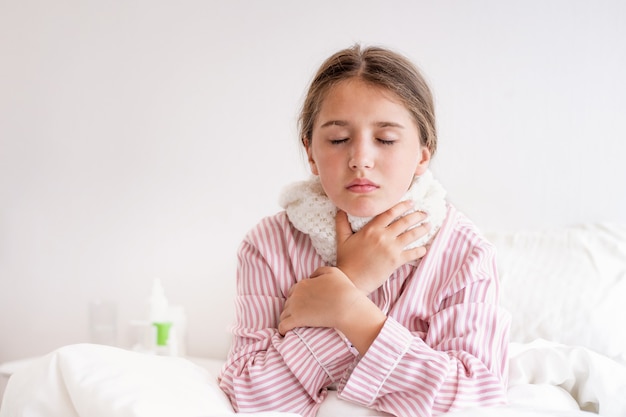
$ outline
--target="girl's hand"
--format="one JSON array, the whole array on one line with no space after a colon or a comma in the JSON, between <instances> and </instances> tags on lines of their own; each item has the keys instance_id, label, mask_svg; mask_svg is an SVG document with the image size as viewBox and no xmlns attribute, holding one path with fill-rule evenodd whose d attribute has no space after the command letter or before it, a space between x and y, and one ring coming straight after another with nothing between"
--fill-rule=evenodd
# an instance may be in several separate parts
<instances>
[{"instance_id":1,"label":"girl's hand","mask_svg":"<svg viewBox=\"0 0 626 417\"><path fill-rule=\"evenodd\" d=\"M426 218L426 214L418 211L403 215L412 208L412 202L404 201L377 216L359 231L355 233L352 232L346 213L339 210L336 217L337 251L337 267L343 271L358 288L368 294L380 287L398 267L406 263L424 257L427 249L423 246L405 250L406 246L425 235L428 231L428 222L413 228Z\"/></svg>"},{"instance_id":2,"label":"girl's hand","mask_svg":"<svg viewBox=\"0 0 626 417\"><path fill-rule=\"evenodd\" d=\"M352 282L342 271L334 267L321 267L315 271L311 277L297 283L291 288L283 310L280 316L278 328L280 334L284 336L288 331L298 327L322 327L335 328L342 332L361 354L365 353L380 331L386 319L384 313L359 289Z\"/></svg>"},{"instance_id":3,"label":"girl's hand","mask_svg":"<svg viewBox=\"0 0 626 417\"><path fill-rule=\"evenodd\" d=\"M341 321L343 312L358 298L364 296L343 272L337 268L331 267L321 267L314 272L311 277L295 284L290 290L283 310L280 316L278 330L281 335L296 327L337 327Z\"/></svg>"}]
</instances>

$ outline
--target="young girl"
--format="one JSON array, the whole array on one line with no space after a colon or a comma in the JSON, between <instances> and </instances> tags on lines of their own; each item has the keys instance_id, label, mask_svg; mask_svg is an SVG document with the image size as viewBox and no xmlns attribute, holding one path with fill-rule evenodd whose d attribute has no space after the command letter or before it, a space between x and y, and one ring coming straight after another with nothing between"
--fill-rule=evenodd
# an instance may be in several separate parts
<instances>
[{"instance_id":1,"label":"young girl","mask_svg":"<svg viewBox=\"0 0 626 417\"><path fill-rule=\"evenodd\" d=\"M248 233L240 248L237 280L236 317L233 346L218 381L238 412L288 411L314 417L329 389L336 389L339 398L398 416L428 416L465 407L505 404L509 318L498 306L498 283L493 248L466 217L445 201L445 192L427 168L437 145L432 95L421 74L406 58L386 49L354 47L338 52L325 61L312 81L300 117L301 138L314 178L287 187L281 199L285 211L264 219Z\"/></svg>"}]
</instances>

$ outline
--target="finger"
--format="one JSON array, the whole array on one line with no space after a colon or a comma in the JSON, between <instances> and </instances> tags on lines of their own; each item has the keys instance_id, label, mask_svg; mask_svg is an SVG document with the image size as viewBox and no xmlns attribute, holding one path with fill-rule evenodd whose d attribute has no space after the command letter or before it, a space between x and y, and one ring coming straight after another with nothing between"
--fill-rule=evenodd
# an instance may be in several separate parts
<instances>
[{"instance_id":1,"label":"finger","mask_svg":"<svg viewBox=\"0 0 626 417\"><path fill-rule=\"evenodd\" d=\"M407 262L423 258L427 253L427 249L426 246L419 246L419 247L408 249L404 251L404 257L406 261Z\"/></svg>"},{"instance_id":2,"label":"finger","mask_svg":"<svg viewBox=\"0 0 626 417\"><path fill-rule=\"evenodd\" d=\"M351 235L352 237L353 232L346 213L342 210L338 210L335 218L336 230L336 238L338 243L345 242Z\"/></svg>"},{"instance_id":3,"label":"finger","mask_svg":"<svg viewBox=\"0 0 626 417\"><path fill-rule=\"evenodd\" d=\"M411 228L401 233L397 238L399 243L404 246L408 245L413 242L427 235L430 230L430 223L427 222Z\"/></svg>"},{"instance_id":4,"label":"finger","mask_svg":"<svg viewBox=\"0 0 626 417\"><path fill-rule=\"evenodd\" d=\"M278 331L280 335L284 337L287 331L291 330L291 328L286 321L282 320L279 324L278 327Z\"/></svg>"},{"instance_id":5,"label":"finger","mask_svg":"<svg viewBox=\"0 0 626 417\"><path fill-rule=\"evenodd\" d=\"M402 201L384 212L375 217L370 223L377 224L381 226L386 227L393 223L397 219L406 213L414 207L414 202L410 200Z\"/></svg>"},{"instance_id":6,"label":"finger","mask_svg":"<svg viewBox=\"0 0 626 417\"><path fill-rule=\"evenodd\" d=\"M279 322L282 321L291 315L290 311L289 310L288 305L289 299L285 304L281 313L279 317Z\"/></svg>"},{"instance_id":7,"label":"finger","mask_svg":"<svg viewBox=\"0 0 626 417\"><path fill-rule=\"evenodd\" d=\"M404 215L401 217L396 219L388 226L389 230L393 231L399 235L409 229L426 223L428 218L428 214L422 211L415 211Z\"/></svg>"},{"instance_id":8,"label":"finger","mask_svg":"<svg viewBox=\"0 0 626 417\"><path fill-rule=\"evenodd\" d=\"M296 321L294 317L290 315L289 315L279 322L278 326L278 330L281 335L281 336L285 336L286 333L291 330L297 327L301 327Z\"/></svg>"}]
</instances>

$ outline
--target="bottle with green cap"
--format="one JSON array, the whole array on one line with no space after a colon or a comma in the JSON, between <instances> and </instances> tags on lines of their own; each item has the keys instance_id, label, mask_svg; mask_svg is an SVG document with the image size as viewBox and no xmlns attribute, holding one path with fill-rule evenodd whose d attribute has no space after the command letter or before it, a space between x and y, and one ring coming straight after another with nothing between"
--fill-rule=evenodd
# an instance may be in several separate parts
<instances>
[{"instance_id":1,"label":"bottle with green cap","mask_svg":"<svg viewBox=\"0 0 626 417\"><path fill-rule=\"evenodd\" d=\"M157 354L168 355L172 353L170 351L172 322L169 316L169 303L166 297L160 280L156 278L153 283L152 292L149 300L150 310L150 321L156 330L156 336L155 345Z\"/></svg>"}]
</instances>

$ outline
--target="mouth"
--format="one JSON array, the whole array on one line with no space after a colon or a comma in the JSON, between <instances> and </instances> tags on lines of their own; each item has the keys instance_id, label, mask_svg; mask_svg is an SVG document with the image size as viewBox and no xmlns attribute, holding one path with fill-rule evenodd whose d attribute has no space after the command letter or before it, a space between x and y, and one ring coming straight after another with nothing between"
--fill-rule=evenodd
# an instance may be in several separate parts
<instances>
[{"instance_id":1,"label":"mouth","mask_svg":"<svg viewBox=\"0 0 626 417\"><path fill-rule=\"evenodd\" d=\"M347 190L357 193L365 193L373 191L379 188L378 185L366 179L355 179L349 183L346 187Z\"/></svg>"}]
</instances>

